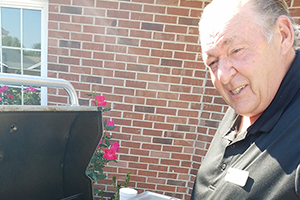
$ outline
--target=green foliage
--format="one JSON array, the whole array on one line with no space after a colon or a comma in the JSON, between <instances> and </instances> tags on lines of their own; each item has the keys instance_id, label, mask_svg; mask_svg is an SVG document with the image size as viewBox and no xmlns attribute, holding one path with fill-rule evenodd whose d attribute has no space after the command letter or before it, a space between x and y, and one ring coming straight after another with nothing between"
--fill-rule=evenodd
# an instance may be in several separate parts
<instances>
[{"instance_id":1,"label":"green foliage","mask_svg":"<svg viewBox=\"0 0 300 200\"><path fill-rule=\"evenodd\" d=\"M113 179L114 195L111 199L112 200L119 200L120 198L120 190L122 186L121 187L121 183L117 183L117 181L116 176L113 176L112 181ZM130 179L130 172L127 172L126 178L125 180L124 187L128 187Z\"/></svg>"}]
</instances>

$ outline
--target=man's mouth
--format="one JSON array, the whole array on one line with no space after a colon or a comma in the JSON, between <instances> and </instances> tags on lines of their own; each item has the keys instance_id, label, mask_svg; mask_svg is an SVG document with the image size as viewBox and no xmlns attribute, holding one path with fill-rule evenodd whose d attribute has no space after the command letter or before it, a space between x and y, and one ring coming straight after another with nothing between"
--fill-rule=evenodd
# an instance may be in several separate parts
<instances>
[{"instance_id":1,"label":"man's mouth","mask_svg":"<svg viewBox=\"0 0 300 200\"><path fill-rule=\"evenodd\" d=\"M236 95L240 93L241 91L245 86L242 86L236 89L231 91L234 95Z\"/></svg>"}]
</instances>

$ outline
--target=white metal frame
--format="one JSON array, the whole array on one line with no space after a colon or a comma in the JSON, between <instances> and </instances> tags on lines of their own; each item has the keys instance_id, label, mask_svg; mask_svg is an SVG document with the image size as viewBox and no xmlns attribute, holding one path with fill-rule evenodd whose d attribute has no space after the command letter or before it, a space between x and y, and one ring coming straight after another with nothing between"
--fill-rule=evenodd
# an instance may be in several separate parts
<instances>
[{"instance_id":1,"label":"white metal frame","mask_svg":"<svg viewBox=\"0 0 300 200\"><path fill-rule=\"evenodd\" d=\"M47 57L48 51L47 53L48 39L48 0L0 0L0 7L8 7L13 8L28 9L41 10L41 76L43 77L47 77ZM47 105L47 88L42 86L41 91L41 105Z\"/></svg>"}]
</instances>

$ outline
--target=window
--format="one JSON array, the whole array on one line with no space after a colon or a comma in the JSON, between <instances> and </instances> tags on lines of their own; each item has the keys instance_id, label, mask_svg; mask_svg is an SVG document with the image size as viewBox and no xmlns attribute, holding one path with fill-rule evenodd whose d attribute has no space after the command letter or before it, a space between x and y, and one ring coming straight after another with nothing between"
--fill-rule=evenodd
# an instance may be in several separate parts
<instances>
[{"instance_id":1,"label":"window","mask_svg":"<svg viewBox=\"0 0 300 200\"><path fill-rule=\"evenodd\" d=\"M0 24L1 28L0 33L1 37L0 44L0 69L1 73L12 73L24 75L42 76L47 77L47 25L48 21L47 17L48 13L48 3L44 0L0 0ZM26 88L31 87L26 85L19 86L9 85L9 91L14 98L13 104L31 104L28 100L28 94ZM47 105L46 88L37 88L39 93L39 101L33 104Z\"/></svg>"}]
</instances>

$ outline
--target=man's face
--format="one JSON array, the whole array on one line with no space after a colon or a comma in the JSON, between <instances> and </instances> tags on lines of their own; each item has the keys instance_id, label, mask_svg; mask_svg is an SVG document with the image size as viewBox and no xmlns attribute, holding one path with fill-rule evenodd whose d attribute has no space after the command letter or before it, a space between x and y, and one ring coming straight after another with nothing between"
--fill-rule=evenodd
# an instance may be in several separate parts
<instances>
[{"instance_id":1,"label":"man's face","mask_svg":"<svg viewBox=\"0 0 300 200\"><path fill-rule=\"evenodd\" d=\"M250 117L258 117L266 109L273 99L286 72L282 66L280 50L280 37L276 32L273 36L272 40L268 43L262 32L261 27L254 22L255 14L251 9L245 7L241 8L227 20L219 29L207 31L203 38L201 35L201 41L203 52L203 58L205 63L209 68L211 73L211 77L214 85L228 105L232 107L239 115Z\"/></svg>"}]
</instances>

